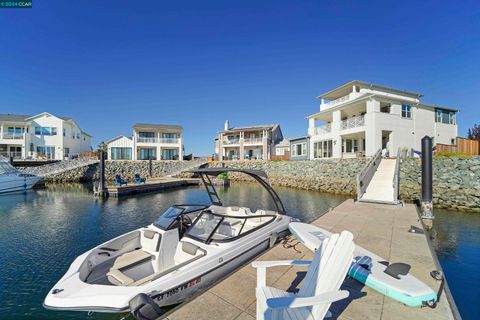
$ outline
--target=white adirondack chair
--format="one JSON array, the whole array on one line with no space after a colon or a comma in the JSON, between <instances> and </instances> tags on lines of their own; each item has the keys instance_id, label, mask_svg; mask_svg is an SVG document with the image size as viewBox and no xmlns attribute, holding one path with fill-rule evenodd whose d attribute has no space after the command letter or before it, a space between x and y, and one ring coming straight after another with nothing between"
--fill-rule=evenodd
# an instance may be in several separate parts
<instances>
[{"instance_id":1,"label":"white adirondack chair","mask_svg":"<svg viewBox=\"0 0 480 320\"><path fill-rule=\"evenodd\" d=\"M352 261L354 248L353 236L349 231L344 231L340 234L333 234L330 239L323 241L321 248L317 250L312 261L302 261L298 260L288 261L256 261L251 264L257 269L257 286L256 290L257 306L257 320L275 320L279 319L286 320L318 320L331 315L328 310L331 303L348 297L349 291L339 291L340 287L345 278ZM291 293L275 288L266 286L266 268L276 266L308 266L309 268L298 294Z\"/></svg>"}]
</instances>

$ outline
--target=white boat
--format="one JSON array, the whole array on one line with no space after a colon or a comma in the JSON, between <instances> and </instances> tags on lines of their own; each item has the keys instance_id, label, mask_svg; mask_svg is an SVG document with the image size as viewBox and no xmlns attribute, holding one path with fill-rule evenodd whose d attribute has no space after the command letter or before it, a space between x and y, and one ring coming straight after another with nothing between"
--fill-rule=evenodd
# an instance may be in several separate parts
<instances>
[{"instance_id":1,"label":"white boat","mask_svg":"<svg viewBox=\"0 0 480 320\"><path fill-rule=\"evenodd\" d=\"M7 161L0 159L0 194L10 193L17 192L23 192L31 188L43 178L38 176L21 172L16 169Z\"/></svg>"},{"instance_id":2,"label":"white boat","mask_svg":"<svg viewBox=\"0 0 480 320\"><path fill-rule=\"evenodd\" d=\"M431 288L411 274L409 265L401 262L391 263L360 246L355 245L354 258L348 272L349 276L382 294L408 306L413 307L435 307L437 300L437 294ZM321 228L308 224L297 222L292 222L289 227L291 233L309 249L315 251L321 247L323 241L331 236L331 233Z\"/></svg>"},{"instance_id":3,"label":"white boat","mask_svg":"<svg viewBox=\"0 0 480 320\"><path fill-rule=\"evenodd\" d=\"M211 201L212 205L176 205L169 208L152 224L120 236L96 247L76 258L68 270L47 295L43 307L56 310L70 310L100 312L124 312L129 311L137 318L154 318L162 313L161 307L177 304L199 293L232 272L250 261L263 251L270 247L281 237L289 233L288 224L293 220L286 215L284 207L279 197L266 180L266 174L260 171L221 169L196 169L204 183ZM275 210L258 209L254 213L248 207L223 206L209 177L225 172L241 172L253 178L265 188L273 199Z\"/></svg>"}]
</instances>

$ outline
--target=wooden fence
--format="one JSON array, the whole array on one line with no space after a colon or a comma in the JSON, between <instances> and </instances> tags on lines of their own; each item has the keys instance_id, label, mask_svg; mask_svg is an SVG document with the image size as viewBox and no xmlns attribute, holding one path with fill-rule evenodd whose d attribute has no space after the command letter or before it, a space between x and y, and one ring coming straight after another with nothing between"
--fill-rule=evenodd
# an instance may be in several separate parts
<instances>
[{"instance_id":1,"label":"wooden fence","mask_svg":"<svg viewBox=\"0 0 480 320\"><path fill-rule=\"evenodd\" d=\"M278 161L285 160L289 160L290 158L290 152L285 150L284 155L273 155L271 156L271 160Z\"/></svg>"},{"instance_id":2,"label":"wooden fence","mask_svg":"<svg viewBox=\"0 0 480 320\"><path fill-rule=\"evenodd\" d=\"M436 144L436 149L437 153L456 153L460 154L479 155L480 153L480 141L476 140L472 140L463 138L456 137L455 145Z\"/></svg>"}]
</instances>

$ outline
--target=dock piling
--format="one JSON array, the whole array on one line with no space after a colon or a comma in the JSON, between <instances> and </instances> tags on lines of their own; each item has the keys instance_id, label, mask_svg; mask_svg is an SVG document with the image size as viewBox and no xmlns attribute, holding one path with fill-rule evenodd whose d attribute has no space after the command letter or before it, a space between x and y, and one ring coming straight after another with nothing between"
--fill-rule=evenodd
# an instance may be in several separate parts
<instances>
[{"instance_id":1,"label":"dock piling","mask_svg":"<svg viewBox=\"0 0 480 320\"><path fill-rule=\"evenodd\" d=\"M421 211L422 215L421 218L425 220L434 220L432 198L432 146L432 137L426 136L421 139L422 149L421 165L422 167L422 192Z\"/></svg>"},{"instance_id":2,"label":"dock piling","mask_svg":"<svg viewBox=\"0 0 480 320\"><path fill-rule=\"evenodd\" d=\"M152 158L150 155L149 160L149 176L151 179L152 175Z\"/></svg>"},{"instance_id":3,"label":"dock piling","mask_svg":"<svg viewBox=\"0 0 480 320\"><path fill-rule=\"evenodd\" d=\"M103 150L101 150L100 153L99 173L99 178L98 195L100 198L104 198L108 197L108 192L106 188L105 179L105 155Z\"/></svg>"}]
</instances>

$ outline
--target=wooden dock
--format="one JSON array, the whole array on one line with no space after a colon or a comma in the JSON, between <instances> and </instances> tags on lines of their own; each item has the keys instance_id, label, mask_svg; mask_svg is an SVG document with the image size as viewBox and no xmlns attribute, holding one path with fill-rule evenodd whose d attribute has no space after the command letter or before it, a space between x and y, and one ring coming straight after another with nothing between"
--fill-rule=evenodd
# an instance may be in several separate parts
<instances>
[{"instance_id":1,"label":"wooden dock","mask_svg":"<svg viewBox=\"0 0 480 320\"><path fill-rule=\"evenodd\" d=\"M155 178L149 179L144 183L138 184L132 183L128 183L128 185L119 186L107 186L107 191L109 196L114 197L121 197L140 194L145 193L155 192L164 190L177 188L186 186L199 185L200 183L200 179L190 178L177 178L163 177L161 178Z\"/></svg>"},{"instance_id":2,"label":"wooden dock","mask_svg":"<svg viewBox=\"0 0 480 320\"><path fill-rule=\"evenodd\" d=\"M435 253L432 252L425 234L408 232L411 226L423 229L414 205L408 204L404 207L366 203L359 203L348 200L313 222L313 224L333 232L348 230L353 233L357 244L392 262L403 262L411 265L411 273L437 291L441 288L441 283L430 276L430 272L437 269ZM255 319L256 305L255 293L256 279L256 271L249 263L193 300L177 307L164 316L170 320L250 320ZM445 290L441 289L441 296L436 308L411 308L386 297L348 277L341 288L350 292L350 298L332 304L333 319L454 319L455 305L451 305L446 296ZM267 269L267 285L290 291L298 289L305 274L305 268L283 266ZM258 260L289 260L296 259L311 260L314 254L301 244L295 246L298 251L279 244L258 258Z\"/></svg>"}]
</instances>

